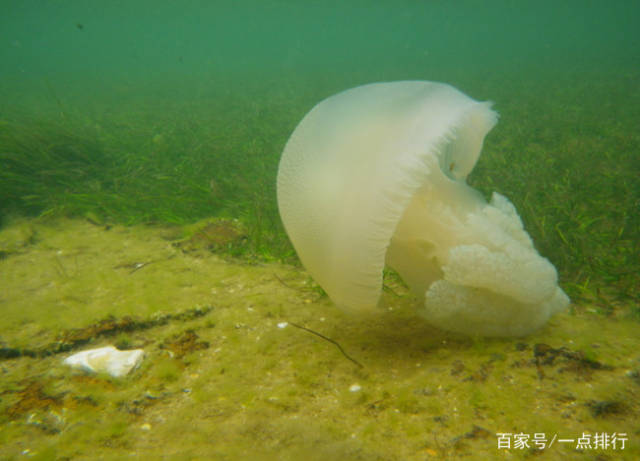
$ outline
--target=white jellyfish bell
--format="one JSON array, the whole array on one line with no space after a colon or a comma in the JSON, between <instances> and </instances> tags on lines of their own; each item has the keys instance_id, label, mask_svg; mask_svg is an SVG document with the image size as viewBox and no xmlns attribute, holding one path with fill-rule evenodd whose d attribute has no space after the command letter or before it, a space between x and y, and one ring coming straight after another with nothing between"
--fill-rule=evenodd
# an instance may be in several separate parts
<instances>
[{"instance_id":1,"label":"white jellyfish bell","mask_svg":"<svg viewBox=\"0 0 640 461\"><path fill-rule=\"evenodd\" d=\"M464 181L477 162L484 138L498 120L489 102L477 102L449 85L422 80L369 84L348 90L323 100L304 117L287 142L279 166L277 185L278 204L284 226L304 266L338 306L352 312L376 311L379 300L385 263L397 271L419 299L419 312L429 323L448 331L491 336L515 336L529 334L570 303L557 283L557 272L550 262L538 254L510 200L494 192L490 204Z\"/></svg>"}]
</instances>

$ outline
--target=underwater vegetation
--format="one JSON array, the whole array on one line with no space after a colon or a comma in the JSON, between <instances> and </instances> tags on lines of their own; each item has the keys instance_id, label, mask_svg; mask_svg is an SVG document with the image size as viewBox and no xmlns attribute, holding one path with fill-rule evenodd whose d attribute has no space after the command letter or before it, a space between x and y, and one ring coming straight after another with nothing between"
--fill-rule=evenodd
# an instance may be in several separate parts
<instances>
[{"instance_id":1,"label":"underwater vegetation","mask_svg":"<svg viewBox=\"0 0 640 461\"><path fill-rule=\"evenodd\" d=\"M277 136L259 135L266 128L257 126L259 115L254 107L240 120L217 98L213 105L223 105L217 109L209 106L199 119L192 104L175 103L159 111L157 105L140 109L143 115L124 112L91 118L86 114L56 111L49 117L18 116L13 114L0 120L0 214L4 219L8 214L82 216L99 223L149 223L186 224L212 215L229 218L241 218L251 236L247 251L266 256L286 255L288 245L280 224L275 203L275 174L280 146ZM242 98L232 104L234 112L242 109ZM207 105L201 102L200 111ZM254 121L246 119L253 114Z\"/></svg>"},{"instance_id":2,"label":"underwater vegetation","mask_svg":"<svg viewBox=\"0 0 640 461\"><path fill-rule=\"evenodd\" d=\"M513 196L514 202L540 253L549 257L560 270L561 285L576 304L586 300L593 302L603 314L612 314L617 302L624 301L633 307L629 313L637 317L639 274L638 260L632 255L640 254L640 183L637 178L640 171L640 139L637 132L623 128L640 119L638 110L624 102L625 97L637 99L637 90L625 79L621 79L621 87L609 88L606 107L613 113L603 117L601 104L585 95L586 87L576 86L574 97L581 97L579 107L564 101L560 89L550 91L549 99L523 101L519 110L531 131L526 135L521 122L505 117L500 121L501 131L494 133L494 150L488 163L479 163L469 182L484 192L497 185L499 190L520 190L519 196ZM540 91L549 82L540 82L540 86L531 85L530 92ZM535 113L545 113L540 117L534 117ZM523 160L522 168L516 164Z\"/></svg>"},{"instance_id":3,"label":"underwater vegetation","mask_svg":"<svg viewBox=\"0 0 640 461\"><path fill-rule=\"evenodd\" d=\"M48 111L6 110L0 117L0 220L13 215L79 216L104 225L148 223L189 224L208 217L239 220L248 238L239 245L233 245L232 254L262 260L296 261L292 247L282 227L275 198L275 181L279 158L287 138L303 114L322 97L345 88L343 81L327 79L315 88L288 86L286 90L260 86L252 89L231 87L195 100L133 98L131 109L119 110L105 101L84 112L70 102ZM637 94L631 78L621 78L618 85L569 86L551 79L531 83L498 87L486 82L474 94L484 95L496 101L495 107L502 117L500 124L487 136L482 157L469 177L470 185L488 195L494 190L512 199L538 251L558 268L560 285L573 301L590 300L602 314L612 314L619 303L638 306L640 234L640 143L638 132ZM640 317L637 307L624 313ZM599 103L608 100L604 110ZM11 249L0 247L3 254Z\"/></svg>"}]
</instances>

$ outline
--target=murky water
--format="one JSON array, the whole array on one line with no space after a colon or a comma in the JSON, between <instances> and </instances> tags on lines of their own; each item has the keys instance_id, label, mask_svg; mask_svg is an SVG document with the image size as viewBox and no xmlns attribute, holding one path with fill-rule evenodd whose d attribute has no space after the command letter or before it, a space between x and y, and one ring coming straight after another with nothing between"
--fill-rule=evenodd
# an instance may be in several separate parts
<instances>
[{"instance_id":1,"label":"murky water","mask_svg":"<svg viewBox=\"0 0 640 461\"><path fill-rule=\"evenodd\" d=\"M0 459L357 459L406 460L527 458L543 450L545 459L638 459L639 329L640 173L640 10L635 2L403 2L183 1L43 2L25 1L0 4L0 360ZM422 80L447 82L478 101L491 100L500 117L468 182L488 198L494 190L513 201L538 251L557 267L559 284L572 300L571 306L529 337L501 339L459 336L437 330L416 314L415 298L395 272L385 273L382 312L362 319L339 311L301 266L279 219L275 183L281 151L296 125L315 104L333 94L368 82ZM73 351L108 345L146 350L142 366L123 379L73 372L61 362Z\"/></svg>"}]
</instances>

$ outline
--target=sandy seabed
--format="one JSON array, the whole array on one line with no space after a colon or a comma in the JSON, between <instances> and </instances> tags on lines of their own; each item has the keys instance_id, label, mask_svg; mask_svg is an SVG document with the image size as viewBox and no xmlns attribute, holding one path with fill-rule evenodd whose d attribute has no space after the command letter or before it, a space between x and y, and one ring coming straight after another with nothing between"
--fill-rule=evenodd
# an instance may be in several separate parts
<instances>
[{"instance_id":1,"label":"sandy seabed","mask_svg":"<svg viewBox=\"0 0 640 461\"><path fill-rule=\"evenodd\" d=\"M99 226L83 220L39 220L18 220L0 230L0 459L181 459L350 460L525 459L544 451L544 460L639 459L640 342L637 322L623 318L603 317L588 306L573 306L569 312L556 316L541 330L526 338L492 339L462 337L435 330L414 314L411 297L391 280L385 294L386 311L373 318L352 318L336 309L301 268L277 264L249 264L202 250L187 252L173 244L175 228ZM141 367L122 380L73 372L61 363L71 352L110 344L123 349L144 348L146 355ZM292 324L306 327L338 343L361 367L342 354L336 344ZM582 437L583 449L575 448Z\"/></svg>"}]
</instances>

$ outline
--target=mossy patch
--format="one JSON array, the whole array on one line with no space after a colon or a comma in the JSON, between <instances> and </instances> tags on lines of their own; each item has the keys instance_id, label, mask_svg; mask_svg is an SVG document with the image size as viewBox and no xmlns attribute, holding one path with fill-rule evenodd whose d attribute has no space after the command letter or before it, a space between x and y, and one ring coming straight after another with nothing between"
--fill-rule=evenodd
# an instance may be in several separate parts
<instances>
[{"instance_id":1,"label":"mossy patch","mask_svg":"<svg viewBox=\"0 0 640 461\"><path fill-rule=\"evenodd\" d=\"M215 252L232 253L240 251L242 247L246 242L248 235L246 230L240 221L236 219L214 218L209 218L184 227L182 231L182 238L173 242L173 245L187 252L191 252L206 249Z\"/></svg>"},{"instance_id":2,"label":"mossy patch","mask_svg":"<svg viewBox=\"0 0 640 461\"><path fill-rule=\"evenodd\" d=\"M640 389L633 374L640 366L635 320L593 314L588 305L556 317L543 330L523 339L466 338L435 330L415 316L411 294L399 283L382 296L388 309L375 318L348 317L315 291L307 274L297 267L278 264L247 265L240 260L224 259L211 252L182 252L167 244L165 227L104 228L82 220L32 222L40 238L36 244L1 261L0 269L11 276L0 281L13 304L3 304L8 314L0 319L5 349L44 351L59 342L75 349L114 342L146 349L141 368L120 379L74 372L62 364L65 352L3 356L3 379L0 385L0 440L9 456L17 456L27 448L32 455L75 459L120 458L133 450L150 458L166 456L193 458L319 459L328 454L339 459L414 460L479 456L490 459L498 455L495 432L543 432L572 438L587 430L634 433L640 429L635 417ZM74 316L49 312L52 294L38 285L53 282L57 293L78 300ZM570 450L559 447L545 452L547 459L565 459ZM345 357L334 344L293 324L303 326L337 343L363 367ZM120 264L152 260L164 258L133 272ZM67 273L66 278L51 265L52 249ZM621 457L632 460L637 453L632 446Z\"/></svg>"}]
</instances>

